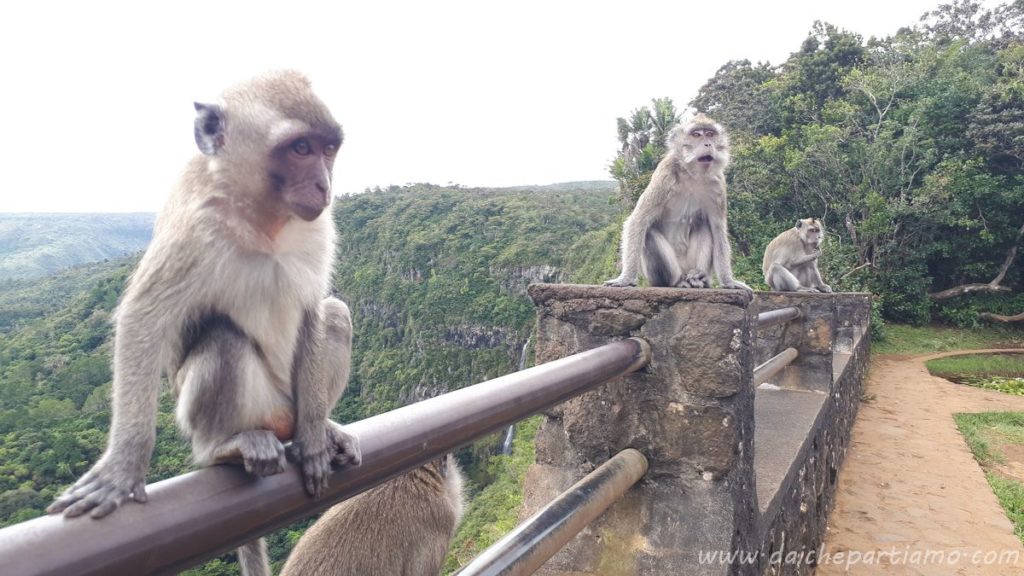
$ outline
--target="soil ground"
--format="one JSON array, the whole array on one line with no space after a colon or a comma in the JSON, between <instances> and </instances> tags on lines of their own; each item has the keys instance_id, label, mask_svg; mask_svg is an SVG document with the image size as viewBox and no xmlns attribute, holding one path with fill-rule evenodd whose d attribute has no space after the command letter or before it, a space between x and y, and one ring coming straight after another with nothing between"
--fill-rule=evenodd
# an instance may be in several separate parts
<instances>
[{"instance_id":1,"label":"soil ground","mask_svg":"<svg viewBox=\"0 0 1024 576\"><path fill-rule=\"evenodd\" d=\"M1024 575L1024 549L952 418L954 413L1024 411L1024 398L960 385L930 375L924 365L926 360L955 354L989 352L985 349L912 356L883 355L872 358L863 400L852 433L850 448L839 474L835 506L830 516L824 551L815 574L819 576L884 574L936 576L951 575ZM1008 470L1024 470L1024 453L1006 453Z\"/></svg>"}]
</instances>

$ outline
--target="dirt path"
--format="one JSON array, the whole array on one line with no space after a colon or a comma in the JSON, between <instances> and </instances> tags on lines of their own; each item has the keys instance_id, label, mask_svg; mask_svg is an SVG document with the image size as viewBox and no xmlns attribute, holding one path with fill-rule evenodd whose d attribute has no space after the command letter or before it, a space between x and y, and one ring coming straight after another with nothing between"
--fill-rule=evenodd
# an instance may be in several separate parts
<instances>
[{"instance_id":1,"label":"dirt path","mask_svg":"<svg viewBox=\"0 0 1024 576\"><path fill-rule=\"evenodd\" d=\"M816 571L817 576L890 574L951 575L1024 575L1024 550L951 416L957 412L1024 411L1024 398L960 385L929 375L923 361L964 352L911 356L882 356L872 359L863 402L853 429L851 446L839 475L836 505L831 515L824 550L826 554Z\"/></svg>"}]
</instances>

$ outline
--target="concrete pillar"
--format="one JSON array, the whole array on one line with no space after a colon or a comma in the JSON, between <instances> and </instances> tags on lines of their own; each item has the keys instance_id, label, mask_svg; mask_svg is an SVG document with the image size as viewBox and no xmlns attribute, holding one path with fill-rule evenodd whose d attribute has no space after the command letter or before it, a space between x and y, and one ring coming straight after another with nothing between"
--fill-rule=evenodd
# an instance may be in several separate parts
<instances>
[{"instance_id":1,"label":"concrete pillar","mask_svg":"<svg viewBox=\"0 0 1024 576\"><path fill-rule=\"evenodd\" d=\"M757 518L753 465L754 392L750 384L753 365L750 294L736 290L687 290L663 288L621 288L547 284L529 286L529 293L538 307L537 363L547 362L618 339L637 335L650 341L654 358L645 370L610 383L550 410L537 436L537 461L527 473L522 518L530 515L618 451L632 446L645 454L651 464L646 479L546 564L537 574L550 575L607 574L664 576L668 574L719 575L731 573L728 563L699 563L698 551L758 550L754 542Z\"/></svg>"}]
</instances>

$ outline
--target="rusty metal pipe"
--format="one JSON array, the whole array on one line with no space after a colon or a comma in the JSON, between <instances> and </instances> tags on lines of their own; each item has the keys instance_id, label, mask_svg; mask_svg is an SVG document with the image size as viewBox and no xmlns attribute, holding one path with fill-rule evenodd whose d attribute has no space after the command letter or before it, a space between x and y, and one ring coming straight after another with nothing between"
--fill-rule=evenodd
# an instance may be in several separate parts
<instances>
[{"instance_id":1,"label":"rusty metal pipe","mask_svg":"<svg viewBox=\"0 0 1024 576\"><path fill-rule=\"evenodd\" d=\"M794 348L790 347L758 366L753 371L753 384L755 387L770 379L787 366L799 356L798 351Z\"/></svg>"},{"instance_id":2,"label":"rusty metal pipe","mask_svg":"<svg viewBox=\"0 0 1024 576\"><path fill-rule=\"evenodd\" d=\"M762 329L770 327L797 319L802 316L801 310L796 307L787 307L759 313L756 318L755 323L757 329Z\"/></svg>"},{"instance_id":3,"label":"rusty metal pipe","mask_svg":"<svg viewBox=\"0 0 1024 576\"><path fill-rule=\"evenodd\" d=\"M649 464L643 454L634 449L627 449L617 454L560 495L553 501L485 551L458 572L457 576L522 576L532 574L591 522L616 501L646 473Z\"/></svg>"},{"instance_id":4,"label":"rusty metal pipe","mask_svg":"<svg viewBox=\"0 0 1024 576\"><path fill-rule=\"evenodd\" d=\"M45 516L0 530L0 570L6 576L103 576L173 574L228 551L245 542L317 512L491 432L586 391L606 381L640 369L650 361L650 346L639 338L630 338L436 397L348 425L347 430L360 438L363 458L362 466L334 470L326 496L316 501L305 493L297 469L290 464L284 473L264 478L252 478L238 466L214 466L148 486L149 503L126 502L112 515L102 519Z\"/></svg>"}]
</instances>

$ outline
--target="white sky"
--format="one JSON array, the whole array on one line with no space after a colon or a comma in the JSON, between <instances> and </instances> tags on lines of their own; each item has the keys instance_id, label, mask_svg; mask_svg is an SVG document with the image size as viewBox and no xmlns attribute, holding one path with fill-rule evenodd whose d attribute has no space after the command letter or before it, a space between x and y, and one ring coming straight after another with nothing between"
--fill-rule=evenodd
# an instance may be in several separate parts
<instances>
[{"instance_id":1,"label":"white sky","mask_svg":"<svg viewBox=\"0 0 1024 576\"><path fill-rule=\"evenodd\" d=\"M0 9L0 107L4 114L0 136L0 211L156 211L194 149L192 101L214 99L225 86L271 68L292 67L306 72L345 129L346 139L335 166L335 194L359 192L367 187L420 182L474 186L502 186L605 179L617 146L615 119L657 97L670 96L681 110L720 66L733 59L781 63L798 48L816 19L868 36L888 36L938 6L940 0L779 0L645 1L423 1L241 2L177 0L165 3L92 1L5 1Z\"/></svg>"}]
</instances>

